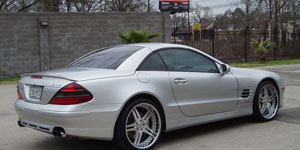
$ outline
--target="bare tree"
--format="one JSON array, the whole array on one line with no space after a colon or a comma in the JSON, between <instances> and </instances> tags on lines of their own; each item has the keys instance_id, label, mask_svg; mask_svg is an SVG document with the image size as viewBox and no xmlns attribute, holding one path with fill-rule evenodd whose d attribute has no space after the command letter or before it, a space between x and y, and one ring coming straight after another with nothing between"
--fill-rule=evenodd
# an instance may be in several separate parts
<instances>
[{"instance_id":1,"label":"bare tree","mask_svg":"<svg viewBox=\"0 0 300 150\"><path fill-rule=\"evenodd\" d=\"M157 1L155 0L141 0L137 3L141 3L140 4L139 6L141 6L137 8L136 11L143 12L153 12L157 11L155 8Z\"/></svg>"},{"instance_id":2,"label":"bare tree","mask_svg":"<svg viewBox=\"0 0 300 150\"><path fill-rule=\"evenodd\" d=\"M297 13L299 12L300 8L300 4L299 0L291 0L290 6L291 4L292 8L292 12L291 10L292 14L292 18L294 26L293 27L293 34L292 39L293 37L293 43L295 43L296 39L296 27Z\"/></svg>"},{"instance_id":3,"label":"bare tree","mask_svg":"<svg viewBox=\"0 0 300 150\"><path fill-rule=\"evenodd\" d=\"M260 12L263 2L263 0L241 0L241 4L242 2L245 6L245 13L246 17L245 15L246 26L251 26L253 18L255 18L258 12Z\"/></svg>"},{"instance_id":4,"label":"bare tree","mask_svg":"<svg viewBox=\"0 0 300 150\"><path fill-rule=\"evenodd\" d=\"M70 11L83 12L92 12L111 11L142 11L150 8L151 9L153 8L150 1L149 2L149 7L148 5L148 1L146 0L65 0L65 4L68 12Z\"/></svg>"},{"instance_id":5,"label":"bare tree","mask_svg":"<svg viewBox=\"0 0 300 150\"><path fill-rule=\"evenodd\" d=\"M146 0L0 0L0 12L30 12L28 11L37 12L45 12L43 11L50 12L91 12L112 11L144 11L142 12L150 11L154 11L154 5L155 7L154 1Z\"/></svg>"},{"instance_id":6,"label":"bare tree","mask_svg":"<svg viewBox=\"0 0 300 150\"><path fill-rule=\"evenodd\" d=\"M206 19L212 18L213 14L212 16L213 12L211 7L206 7L208 6L202 8L203 12L203 17Z\"/></svg>"},{"instance_id":7,"label":"bare tree","mask_svg":"<svg viewBox=\"0 0 300 150\"><path fill-rule=\"evenodd\" d=\"M281 35L281 39L280 46L283 51L283 54L285 54L286 50L287 38L288 28L287 30L287 25L289 21L289 20L293 20L293 16L294 2L296 1L292 0L291 2L287 2L281 9L281 11L279 11L280 25Z\"/></svg>"},{"instance_id":8,"label":"bare tree","mask_svg":"<svg viewBox=\"0 0 300 150\"><path fill-rule=\"evenodd\" d=\"M137 7L134 1L135 0L106 0L106 3L111 11L129 11L135 9Z\"/></svg>"},{"instance_id":9,"label":"bare tree","mask_svg":"<svg viewBox=\"0 0 300 150\"><path fill-rule=\"evenodd\" d=\"M269 28L271 32L273 28L272 21L274 9L274 5L273 0L263 0L263 8L266 13L268 17L267 16L265 20L264 18L264 26L262 30L262 34L264 41L267 37L267 32L268 28ZM271 37L269 37L270 39L271 41Z\"/></svg>"},{"instance_id":10,"label":"bare tree","mask_svg":"<svg viewBox=\"0 0 300 150\"><path fill-rule=\"evenodd\" d=\"M202 18L202 7L199 3L194 3L196 4L192 5L191 11L192 9L192 20L197 23L200 23Z\"/></svg>"},{"instance_id":11,"label":"bare tree","mask_svg":"<svg viewBox=\"0 0 300 150\"><path fill-rule=\"evenodd\" d=\"M60 0L42 0L40 3L42 8L40 9L44 9L41 11L50 12L60 12L60 7L62 3L62 1Z\"/></svg>"},{"instance_id":12,"label":"bare tree","mask_svg":"<svg viewBox=\"0 0 300 150\"><path fill-rule=\"evenodd\" d=\"M199 4L200 3L196 3L192 6L191 10L192 8L192 18L193 22L200 23L203 21L201 20L205 20L205 22L209 22L213 19L213 15L212 8L208 7L204 7Z\"/></svg>"},{"instance_id":13,"label":"bare tree","mask_svg":"<svg viewBox=\"0 0 300 150\"><path fill-rule=\"evenodd\" d=\"M181 13L175 14L171 16L171 19L174 24L174 27L178 28L181 32L182 31L188 29L188 16L186 12L185 13Z\"/></svg>"},{"instance_id":14,"label":"bare tree","mask_svg":"<svg viewBox=\"0 0 300 150\"><path fill-rule=\"evenodd\" d=\"M35 5L39 2L41 1L39 0L0 0L0 12L26 12L30 11L30 8Z\"/></svg>"},{"instance_id":15,"label":"bare tree","mask_svg":"<svg viewBox=\"0 0 300 150\"><path fill-rule=\"evenodd\" d=\"M71 4L70 5L75 7L76 11L79 12L91 12L104 11L105 9L105 0L70 0L71 2Z\"/></svg>"}]
</instances>

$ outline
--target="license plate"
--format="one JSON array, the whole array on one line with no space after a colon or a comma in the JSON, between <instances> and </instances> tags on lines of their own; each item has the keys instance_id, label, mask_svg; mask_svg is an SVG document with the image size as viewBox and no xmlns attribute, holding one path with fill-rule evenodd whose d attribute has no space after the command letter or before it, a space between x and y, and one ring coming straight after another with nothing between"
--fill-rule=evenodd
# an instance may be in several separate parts
<instances>
[{"instance_id":1,"label":"license plate","mask_svg":"<svg viewBox=\"0 0 300 150\"><path fill-rule=\"evenodd\" d=\"M29 98L34 99L36 99L40 100L41 98L43 87L41 86L31 86L30 89L29 94Z\"/></svg>"}]
</instances>

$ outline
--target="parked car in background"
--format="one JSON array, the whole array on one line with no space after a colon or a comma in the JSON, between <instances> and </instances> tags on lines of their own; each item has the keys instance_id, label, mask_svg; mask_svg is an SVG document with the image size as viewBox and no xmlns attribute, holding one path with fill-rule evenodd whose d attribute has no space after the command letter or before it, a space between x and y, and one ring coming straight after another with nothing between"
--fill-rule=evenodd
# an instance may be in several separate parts
<instances>
[{"instance_id":1,"label":"parked car in background","mask_svg":"<svg viewBox=\"0 0 300 150\"><path fill-rule=\"evenodd\" d=\"M134 44L113 46L94 51L79 58L64 68L60 69L22 75L17 87L18 97L15 104L15 108L19 116L19 125L28 127L60 137L74 136L104 140L112 140L124 149L137 150L143 150L152 148L164 132L215 121L244 116L249 116L258 121L271 121L283 105L283 98L284 86L281 78L278 74L262 70L234 68L218 60L199 50L184 45L155 43L147 44Z\"/></svg>"}]
</instances>

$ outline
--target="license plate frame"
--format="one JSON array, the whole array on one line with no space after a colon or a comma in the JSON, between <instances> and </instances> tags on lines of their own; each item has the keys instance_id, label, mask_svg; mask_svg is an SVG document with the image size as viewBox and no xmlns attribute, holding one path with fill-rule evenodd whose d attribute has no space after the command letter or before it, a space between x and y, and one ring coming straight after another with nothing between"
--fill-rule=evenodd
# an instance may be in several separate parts
<instances>
[{"instance_id":1,"label":"license plate frame","mask_svg":"<svg viewBox=\"0 0 300 150\"><path fill-rule=\"evenodd\" d=\"M42 86L32 85L31 84L29 91L29 97L30 99L41 100L43 89L43 87Z\"/></svg>"}]
</instances>

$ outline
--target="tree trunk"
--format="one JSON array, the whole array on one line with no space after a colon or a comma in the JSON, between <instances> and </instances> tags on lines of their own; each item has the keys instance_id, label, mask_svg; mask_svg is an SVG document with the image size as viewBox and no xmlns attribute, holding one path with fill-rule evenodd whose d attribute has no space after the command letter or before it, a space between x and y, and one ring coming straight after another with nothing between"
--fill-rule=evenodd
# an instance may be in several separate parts
<instances>
[{"instance_id":1,"label":"tree trunk","mask_svg":"<svg viewBox=\"0 0 300 150\"><path fill-rule=\"evenodd\" d=\"M293 0L293 37L292 35L293 41L293 46L295 44L296 38L296 25L295 27L296 23L296 14L297 16L296 12L297 14L296 7L296 0Z\"/></svg>"},{"instance_id":2,"label":"tree trunk","mask_svg":"<svg viewBox=\"0 0 300 150\"><path fill-rule=\"evenodd\" d=\"M278 59L277 58L277 54L279 50L279 43L278 28L279 19L278 17L279 9L279 5L278 0L274 0L275 10L274 18L275 16L274 24L275 28L274 29L274 41L276 45L274 48L274 60Z\"/></svg>"},{"instance_id":3,"label":"tree trunk","mask_svg":"<svg viewBox=\"0 0 300 150\"><path fill-rule=\"evenodd\" d=\"M284 23L288 24L287 23L286 21L285 23L284 13L283 9L281 9L280 14L280 19L281 17L280 21L281 37L281 45L282 53L279 54L281 55L283 54L284 55L286 51L286 28L284 27Z\"/></svg>"},{"instance_id":4,"label":"tree trunk","mask_svg":"<svg viewBox=\"0 0 300 150\"><path fill-rule=\"evenodd\" d=\"M270 26L269 34L270 36L269 37L270 41L273 41L273 39L271 35L271 34L273 30L272 18L273 16L273 6L272 8L273 1L271 0L269 0L269 21L268 28Z\"/></svg>"}]
</instances>

